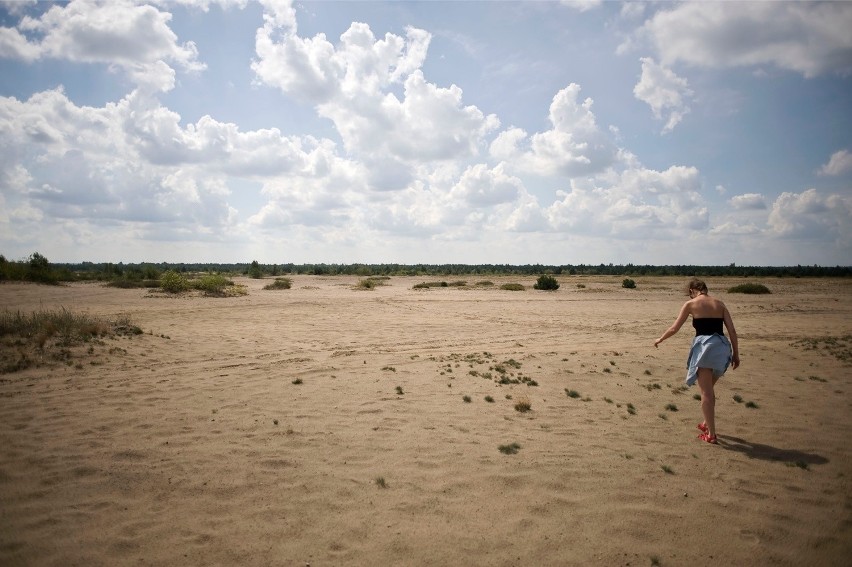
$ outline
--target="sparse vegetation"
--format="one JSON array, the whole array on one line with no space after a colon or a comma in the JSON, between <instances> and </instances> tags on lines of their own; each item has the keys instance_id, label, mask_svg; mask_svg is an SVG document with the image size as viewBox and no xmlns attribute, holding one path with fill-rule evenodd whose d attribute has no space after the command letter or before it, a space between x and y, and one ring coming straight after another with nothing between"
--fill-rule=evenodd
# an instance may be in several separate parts
<instances>
[{"instance_id":1,"label":"sparse vegetation","mask_svg":"<svg viewBox=\"0 0 852 567\"><path fill-rule=\"evenodd\" d=\"M402 387L400 386L396 386L395 390L398 395L404 395L404 391Z\"/></svg>"},{"instance_id":2,"label":"sparse vegetation","mask_svg":"<svg viewBox=\"0 0 852 567\"><path fill-rule=\"evenodd\" d=\"M636 284L634 280L629 278L625 278L622 282L622 287L625 288L630 289L634 289L636 288Z\"/></svg>"},{"instance_id":3,"label":"sparse vegetation","mask_svg":"<svg viewBox=\"0 0 852 567\"><path fill-rule=\"evenodd\" d=\"M507 283L500 286L500 290L513 291L524 291L526 287L521 284L515 283Z\"/></svg>"},{"instance_id":4,"label":"sparse vegetation","mask_svg":"<svg viewBox=\"0 0 852 567\"><path fill-rule=\"evenodd\" d=\"M738 394L734 394L733 396L733 400L737 403L742 403L743 401L743 397ZM700 395L699 398L697 399L700 399Z\"/></svg>"},{"instance_id":5,"label":"sparse vegetation","mask_svg":"<svg viewBox=\"0 0 852 567\"><path fill-rule=\"evenodd\" d=\"M531 403L529 399L525 397L521 397L514 405L514 409L519 412L523 413L531 411Z\"/></svg>"},{"instance_id":6,"label":"sparse vegetation","mask_svg":"<svg viewBox=\"0 0 852 567\"><path fill-rule=\"evenodd\" d=\"M505 445L501 445L497 448L501 453L509 455L512 454L517 454L522 445L515 442Z\"/></svg>"},{"instance_id":7,"label":"sparse vegetation","mask_svg":"<svg viewBox=\"0 0 852 567\"><path fill-rule=\"evenodd\" d=\"M565 390L566 394L569 398L575 398L573 399L579 398L582 396L575 390L570 389L566 388Z\"/></svg>"},{"instance_id":8,"label":"sparse vegetation","mask_svg":"<svg viewBox=\"0 0 852 567\"><path fill-rule=\"evenodd\" d=\"M490 403L494 403L494 399L492 396L488 395L486 395L484 399L485 399L486 402Z\"/></svg>"},{"instance_id":9,"label":"sparse vegetation","mask_svg":"<svg viewBox=\"0 0 852 567\"><path fill-rule=\"evenodd\" d=\"M467 395L464 395L463 397L463 401L466 403L471 403L472 401L472 400L471 396Z\"/></svg>"},{"instance_id":10,"label":"sparse vegetation","mask_svg":"<svg viewBox=\"0 0 852 567\"><path fill-rule=\"evenodd\" d=\"M296 385L300 385L303 384L303 379L301 378L297 378L293 380L292 379L292 384Z\"/></svg>"},{"instance_id":11,"label":"sparse vegetation","mask_svg":"<svg viewBox=\"0 0 852 567\"><path fill-rule=\"evenodd\" d=\"M771 292L765 285L754 283L744 283L732 287L728 289L728 293L755 294L770 294Z\"/></svg>"},{"instance_id":12,"label":"sparse vegetation","mask_svg":"<svg viewBox=\"0 0 852 567\"><path fill-rule=\"evenodd\" d=\"M384 477L380 476L375 478L374 482L379 488L384 489L388 488L388 485Z\"/></svg>"},{"instance_id":13,"label":"sparse vegetation","mask_svg":"<svg viewBox=\"0 0 852 567\"><path fill-rule=\"evenodd\" d=\"M748 402L746 402L745 407L752 409L757 409L760 407L759 406L756 402L750 401Z\"/></svg>"},{"instance_id":14,"label":"sparse vegetation","mask_svg":"<svg viewBox=\"0 0 852 567\"><path fill-rule=\"evenodd\" d=\"M673 469L670 466L666 465L661 465L661 469L667 474L671 474L671 475L675 474Z\"/></svg>"},{"instance_id":15,"label":"sparse vegetation","mask_svg":"<svg viewBox=\"0 0 852 567\"><path fill-rule=\"evenodd\" d=\"M132 322L127 314L110 321L83 313L75 313L63 308L55 311L40 311L31 313L13 312L6 310L0 313L0 373L14 372L33 366L49 365L55 363L73 364L72 359L81 356L91 356L96 352L91 343L103 344L102 339L119 336L132 336L142 334L142 330ZM74 348L85 344L85 349Z\"/></svg>"},{"instance_id":16,"label":"sparse vegetation","mask_svg":"<svg viewBox=\"0 0 852 567\"><path fill-rule=\"evenodd\" d=\"M292 281L291 278L285 277L276 277L274 281L268 284L263 287L264 290L274 290L291 289L292 285Z\"/></svg>"},{"instance_id":17,"label":"sparse vegetation","mask_svg":"<svg viewBox=\"0 0 852 567\"><path fill-rule=\"evenodd\" d=\"M679 411L676 405L672 403L670 403L665 406L666 411L675 412Z\"/></svg>"}]
</instances>

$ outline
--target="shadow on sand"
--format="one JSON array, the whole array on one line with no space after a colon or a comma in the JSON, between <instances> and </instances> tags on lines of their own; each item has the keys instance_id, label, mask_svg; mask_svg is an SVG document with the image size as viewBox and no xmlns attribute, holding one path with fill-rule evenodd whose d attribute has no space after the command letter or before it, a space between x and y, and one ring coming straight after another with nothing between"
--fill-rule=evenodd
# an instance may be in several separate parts
<instances>
[{"instance_id":1,"label":"shadow on sand","mask_svg":"<svg viewBox=\"0 0 852 567\"><path fill-rule=\"evenodd\" d=\"M819 465L829 463L828 459L820 455L792 449L783 449L757 443L750 442L737 437L726 435L718 435L719 439L725 443L719 444L726 449L740 452L751 458L788 463L803 468L812 465Z\"/></svg>"}]
</instances>

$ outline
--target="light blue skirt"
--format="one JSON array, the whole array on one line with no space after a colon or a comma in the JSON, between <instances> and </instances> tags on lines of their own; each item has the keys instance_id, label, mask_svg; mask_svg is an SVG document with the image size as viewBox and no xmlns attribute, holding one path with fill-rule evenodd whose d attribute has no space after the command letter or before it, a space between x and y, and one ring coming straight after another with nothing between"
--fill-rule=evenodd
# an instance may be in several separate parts
<instances>
[{"instance_id":1,"label":"light blue skirt","mask_svg":"<svg viewBox=\"0 0 852 567\"><path fill-rule=\"evenodd\" d=\"M688 386L695 384L699 368L712 368L714 378L721 377L726 371L732 360L732 350L731 345L727 337L717 334L696 336L693 341L687 361L687 374L685 382Z\"/></svg>"}]
</instances>

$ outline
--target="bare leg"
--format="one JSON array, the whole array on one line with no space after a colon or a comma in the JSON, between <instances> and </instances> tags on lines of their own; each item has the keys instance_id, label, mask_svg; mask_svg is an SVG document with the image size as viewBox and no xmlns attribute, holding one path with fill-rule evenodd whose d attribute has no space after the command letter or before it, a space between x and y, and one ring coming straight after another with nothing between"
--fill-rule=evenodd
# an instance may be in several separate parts
<instances>
[{"instance_id":1,"label":"bare leg","mask_svg":"<svg viewBox=\"0 0 852 567\"><path fill-rule=\"evenodd\" d=\"M699 368L698 371L697 383L701 392L701 406L705 424L708 428L707 432L711 437L716 435L715 424L715 397L714 386L716 381L713 377L713 371L709 368Z\"/></svg>"},{"instance_id":2,"label":"bare leg","mask_svg":"<svg viewBox=\"0 0 852 567\"><path fill-rule=\"evenodd\" d=\"M700 427L698 428L703 431L707 431L707 424L706 420L707 419L703 420ZM720 377L716 377L714 376L712 380L712 383L715 388L715 384L718 382L718 381ZM715 407L715 389L714 390L714 409Z\"/></svg>"}]
</instances>

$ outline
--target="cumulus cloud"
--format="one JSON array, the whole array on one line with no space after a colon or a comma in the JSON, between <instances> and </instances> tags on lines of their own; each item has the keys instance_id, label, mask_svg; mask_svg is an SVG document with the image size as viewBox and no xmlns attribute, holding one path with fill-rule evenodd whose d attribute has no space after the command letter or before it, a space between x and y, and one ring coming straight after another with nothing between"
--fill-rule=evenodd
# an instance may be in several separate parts
<instances>
[{"instance_id":1,"label":"cumulus cloud","mask_svg":"<svg viewBox=\"0 0 852 567\"><path fill-rule=\"evenodd\" d=\"M642 75L633 92L636 98L646 103L651 107L655 118L667 120L663 132L671 131L689 111L687 101L693 94L689 88L687 80L677 76L673 71L657 63L651 58L641 58L642 68Z\"/></svg>"},{"instance_id":2,"label":"cumulus cloud","mask_svg":"<svg viewBox=\"0 0 852 567\"><path fill-rule=\"evenodd\" d=\"M826 176L839 176L852 171L852 153L844 149L836 152L830 157L829 162L825 164L819 169L818 174Z\"/></svg>"},{"instance_id":3,"label":"cumulus cloud","mask_svg":"<svg viewBox=\"0 0 852 567\"><path fill-rule=\"evenodd\" d=\"M852 73L852 36L847 31L852 28L852 4L845 2L684 2L656 12L629 42L634 45L645 39L654 47L663 65L669 67L676 63L694 66L721 68L770 65L811 77L831 73L846 75Z\"/></svg>"},{"instance_id":4,"label":"cumulus cloud","mask_svg":"<svg viewBox=\"0 0 852 567\"><path fill-rule=\"evenodd\" d=\"M784 192L774 202L767 222L770 233L776 236L806 238L826 241L839 240L849 243L852 239L852 229L848 220L852 217L852 198L835 194L825 195L812 188L800 193Z\"/></svg>"},{"instance_id":5,"label":"cumulus cloud","mask_svg":"<svg viewBox=\"0 0 852 567\"><path fill-rule=\"evenodd\" d=\"M297 35L295 22L277 17L282 8L278 7L257 32L256 49L258 59L251 65L260 81L313 104L319 115L333 122L348 152L394 173L376 187L402 189L410 179L403 169L418 163L433 160L461 159L476 156L485 136L500 124L494 115L484 115L477 107L463 104L461 89L454 85L445 88L426 81L422 69L432 34L412 27L407 28L405 37L389 33L378 40L366 24L355 22L341 36L338 44L332 44L323 33L305 39ZM402 99L397 97L392 88L402 86Z\"/></svg>"},{"instance_id":6,"label":"cumulus cloud","mask_svg":"<svg viewBox=\"0 0 852 567\"><path fill-rule=\"evenodd\" d=\"M729 203L735 210L762 210L767 208L766 198L762 194L749 193L732 197L729 201Z\"/></svg>"},{"instance_id":7,"label":"cumulus cloud","mask_svg":"<svg viewBox=\"0 0 852 567\"><path fill-rule=\"evenodd\" d=\"M142 5L129 1L75 0L66 4L53 5L38 17L24 16L15 28L0 28L0 56L31 61L42 58L49 58L74 62L108 64L124 69L131 79L165 90L173 88L173 70L166 62L177 65L185 71L196 72L204 69L205 65L198 60L197 48L193 42L178 43L178 39L170 27L171 14L160 10L151 5Z\"/></svg>"},{"instance_id":8,"label":"cumulus cloud","mask_svg":"<svg viewBox=\"0 0 852 567\"><path fill-rule=\"evenodd\" d=\"M579 100L581 87L573 82L554 96L549 109L549 120L552 126L550 130L529 135L520 128L510 128L500 133L490 145L491 157L505 161L522 171L543 175L575 176L592 174L603 170L613 163L617 150L607 136L597 125L595 116L591 109L594 101L590 98Z\"/></svg>"}]
</instances>

